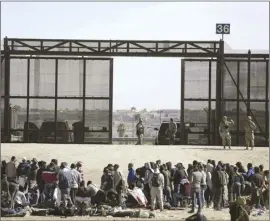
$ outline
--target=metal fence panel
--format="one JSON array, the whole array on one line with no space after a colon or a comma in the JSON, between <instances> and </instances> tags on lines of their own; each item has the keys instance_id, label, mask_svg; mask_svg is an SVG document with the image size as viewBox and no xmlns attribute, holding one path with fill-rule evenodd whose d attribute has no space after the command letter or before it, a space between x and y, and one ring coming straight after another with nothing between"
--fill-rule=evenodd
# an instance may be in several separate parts
<instances>
[{"instance_id":1,"label":"metal fence panel","mask_svg":"<svg viewBox=\"0 0 270 221\"><path fill-rule=\"evenodd\" d=\"M10 104L11 108L10 113L10 124L9 133L12 134L11 138L11 142L48 142L65 143L69 142L80 143L87 142L110 143L110 138L112 106L111 107L112 93L111 89L112 81L112 60L109 59L79 58L47 57L30 58L21 56L23 57L12 57L10 61Z\"/></svg>"}]
</instances>

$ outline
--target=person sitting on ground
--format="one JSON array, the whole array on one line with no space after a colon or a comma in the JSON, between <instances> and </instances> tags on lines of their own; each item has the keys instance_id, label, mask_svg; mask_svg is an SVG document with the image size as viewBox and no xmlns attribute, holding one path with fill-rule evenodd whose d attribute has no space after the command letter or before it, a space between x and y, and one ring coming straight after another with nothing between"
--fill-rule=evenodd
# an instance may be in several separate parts
<instances>
[{"instance_id":1,"label":"person sitting on ground","mask_svg":"<svg viewBox=\"0 0 270 221\"><path fill-rule=\"evenodd\" d=\"M93 205L97 205L97 206L104 202L105 202L106 198L104 191L103 191L96 186L96 185L91 182L93 181L88 181L87 183L87 187L86 187L88 194L91 198L91 204Z\"/></svg>"},{"instance_id":2,"label":"person sitting on ground","mask_svg":"<svg viewBox=\"0 0 270 221\"><path fill-rule=\"evenodd\" d=\"M29 205L29 201L28 201L24 192L24 188L23 186L19 186L18 191L17 191L14 199L15 203L14 207L16 208L20 207L24 207L23 208Z\"/></svg>"},{"instance_id":3,"label":"person sitting on ground","mask_svg":"<svg viewBox=\"0 0 270 221\"><path fill-rule=\"evenodd\" d=\"M80 184L78 190L76 194L75 201L75 205L81 213L83 213L85 209L89 207L91 204L91 199L86 187L85 186L85 181L83 180Z\"/></svg>"}]
</instances>

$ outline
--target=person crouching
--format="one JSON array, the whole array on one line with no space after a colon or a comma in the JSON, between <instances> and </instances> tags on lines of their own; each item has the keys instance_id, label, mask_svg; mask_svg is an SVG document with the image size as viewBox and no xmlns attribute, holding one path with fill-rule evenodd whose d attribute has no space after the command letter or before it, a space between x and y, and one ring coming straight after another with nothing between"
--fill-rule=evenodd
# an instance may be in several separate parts
<instances>
[{"instance_id":1,"label":"person crouching","mask_svg":"<svg viewBox=\"0 0 270 221\"><path fill-rule=\"evenodd\" d=\"M150 180L149 184L151 196L151 210L152 212L155 208L156 204L156 198L157 198L159 205L160 211L163 211L163 196L164 182L164 178L163 174L161 174L158 168L155 168L153 172L153 173L150 174Z\"/></svg>"}]
</instances>

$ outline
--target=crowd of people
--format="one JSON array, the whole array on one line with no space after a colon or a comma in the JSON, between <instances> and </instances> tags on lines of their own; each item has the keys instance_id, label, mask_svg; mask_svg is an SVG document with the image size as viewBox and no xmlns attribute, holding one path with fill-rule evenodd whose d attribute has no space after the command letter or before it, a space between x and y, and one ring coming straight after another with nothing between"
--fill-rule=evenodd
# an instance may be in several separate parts
<instances>
[{"instance_id":1,"label":"crowd of people","mask_svg":"<svg viewBox=\"0 0 270 221\"><path fill-rule=\"evenodd\" d=\"M132 163L128 164L128 174L126 179L118 165L109 164L104 168L100 185L96 185L91 181L85 181L83 171L83 166L82 162L73 163L69 166L66 162L62 162L59 167L57 159L53 159L48 163L35 159L29 160L23 158L17 167L16 157L12 156L10 162L2 161L1 171L2 187L2 207L14 209L20 207L44 205L47 207L54 207L61 204L65 207L81 209L93 206L98 206L105 204L115 207L120 207L125 208L129 207L148 206L153 211L157 209L161 211L172 208L187 207L191 206L190 213L194 213L197 207L199 213L205 208L212 208L218 210L228 207L240 197L246 196L248 204L252 207L259 208L268 207L269 203L268 191L269 179L269 170L264 170L264 165L254 166L249 162L246 169L239 161L234 165L209 159L206 164L199 162L195 160L185 168L182 163L177 163L174 167L171 162L163 163L159 160L147 163L143 166L136 169ZM140 190L142 194L138 197L130 197L130 190Z\"/></svg>"}]
</instances>

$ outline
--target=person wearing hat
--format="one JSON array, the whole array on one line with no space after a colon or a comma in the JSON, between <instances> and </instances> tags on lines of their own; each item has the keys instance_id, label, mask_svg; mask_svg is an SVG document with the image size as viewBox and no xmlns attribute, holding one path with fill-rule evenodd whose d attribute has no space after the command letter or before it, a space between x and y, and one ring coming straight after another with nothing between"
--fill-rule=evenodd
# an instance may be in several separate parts
<instances>
[{"instance_id":1,"label":"person wearing hat","mask_svg":"<svg viewBox=\"0 0 270 221\"><path fill-rule=\"evenodd\" d=\"M251 117L249 115L247 118L247 121L244 127L245 132L245 136L246 150L248 150L250 146L251 148L252 151L254 147L254 131L256 130L256 126L254 122L253 122Z\"/></svg>"},{"instance_id":2,"label":"person wearing hat","mask_svg":"<svg viewBox=\"0 0 270 221\"><path fill-rule=\"evenodd\" d=\"M144 127L142 123L142 119L140 117L138 124L136 126L136 133L138 140L136 144L137 145L142 145L144 132Z\"/></svg>"},{"instance_id":3,"label":"person wearing hat","mask_svg":"<svg viewBox=\"0 0 270 221\"><path fill-rule=\"evenodd\" d=\"M221 123L220 121L219 130L220 136L222 139L222 144L225 150L226 149L227 144L230 150L231 148L231 141L230 128L234 123L235 122L231 119L232 120L227 120L227 117L225 116L223 116Z\"/></svg>"}]
</instances>

